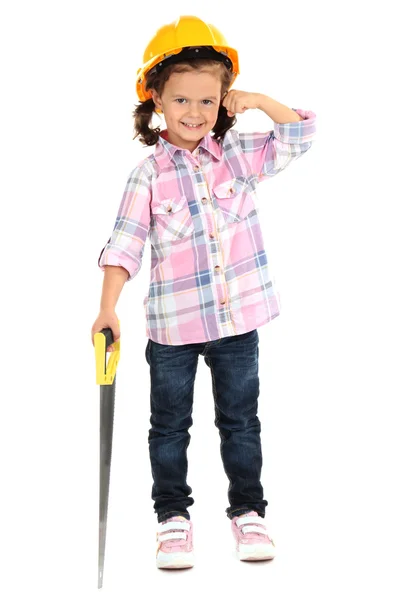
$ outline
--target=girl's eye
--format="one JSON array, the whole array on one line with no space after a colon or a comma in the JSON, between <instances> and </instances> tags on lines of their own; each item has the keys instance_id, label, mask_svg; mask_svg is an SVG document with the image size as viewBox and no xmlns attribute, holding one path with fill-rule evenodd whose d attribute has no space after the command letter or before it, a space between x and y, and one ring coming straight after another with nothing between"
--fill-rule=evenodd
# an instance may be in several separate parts
<instances>
[{"instance_id":1,"label":"girl's eye","mask_svg":"<svg viewBox=\"0 0 400 600\"><path fill-rule=\"evenodd\" d=\"M182 104L187 100L184 98L177 98L176 101L177 103ZM202 102L206 103L207 107L208 106L212 104L212 101L207 99L202 101Z\"/></svg>"}]
</instances>

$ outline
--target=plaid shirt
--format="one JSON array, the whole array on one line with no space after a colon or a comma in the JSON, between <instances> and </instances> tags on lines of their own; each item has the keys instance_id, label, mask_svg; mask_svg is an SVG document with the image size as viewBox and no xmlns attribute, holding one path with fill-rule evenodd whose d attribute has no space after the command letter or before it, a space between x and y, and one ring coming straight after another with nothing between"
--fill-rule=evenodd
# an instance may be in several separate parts
<instances>
[{"instance_id":1,"label":"plaid shirt","mask_svg":"<svg viewBox=\"0 0 400 600\"><path fill-rule=\"evenodd\" d=\"M280 314L280 299L270 272L257 210L256 186L258 182L269 179L280 172L309 149L315 136L316 116L312 111L294 109L304 121L280 124L274 122L274 129L266 133L240 133L233 129L229 130L220 144L207 133L193 153L169 143L166 129L162 132L153 153L140 162L131 172L121 201L113 231L98 260L98 266L103 270L106 265L123 266L129 273L128 282L135 277L141 266L146 239L151 242L151 269L149 289L143 303L146 320L146 336L158 343L172 345L204 342L248 332L272 320Z\"/></svg>"}]
</instances>

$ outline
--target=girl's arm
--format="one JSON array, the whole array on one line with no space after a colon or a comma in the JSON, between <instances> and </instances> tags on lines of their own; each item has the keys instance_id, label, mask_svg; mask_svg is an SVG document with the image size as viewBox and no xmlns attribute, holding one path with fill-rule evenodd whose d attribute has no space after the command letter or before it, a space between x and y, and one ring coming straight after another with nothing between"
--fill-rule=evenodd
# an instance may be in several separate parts
<instances>
[{"instance_id":1,"label":"girl's arm","mask_svg":"<svg viewBox=\"0 0 400 600\"><path fill-rule=\"evenodd\" d=\"M129 274L128 281L132 280L137 274L141 267L144 250L150 223L150 205L151 191L150 182L151 176L143 162L130 173L118 211L113 231L108 241L101 252L98 261L98 265L104 272L107 266L119 267Z\"/></svg>"},{"instance_id":2,"label":"girl's arm","mask_svg":"<svg viewBox=\"0 0 400 600\"><path fill-rule=\"evenodd\" d=\"M300 115L288 107L265 95L256 93L257 101L257 108L261 110L267 114L274 122L279 124L295 122L299 121L304 120Z\"/></svg>"},{"instance_id":3,"label":"girl's arm","mask_svg":"<svg viewBox=\"0 0 400 600\"><path fill-rule=\"evenodd\" d=\"M251 173L256 176L258 182L266 180L281 172L310 149L316 137L316 116L313 111L300 109L293 110L287 109L302 118L282 123L274 121L274 128L266 132L256 132L252 133L236 132L240 143L241 149L245 156Z\"/></svg>"},{"instance_id":4,"label":"girl's arm","mask_svg":"<svg viewBox=\"0 0 400 600\"><path fill-rule=\"evenodd\" d=\"M251 174L255 175L259 182L274 176L286 168L290 164L308 151L315 139L316 127L316 116L314 112L300 109L292 109L263 94L253 93L237 90L232 90L227 93L222 102L228 112L228 116L232 116L236 113L242 113L249 109L260 109L268 115L274 122L274 128L270 131L259 133L231 133L232 136L238 136L242 150L249 165Z\"/></svg>"},{"instance_id":5,"label":"girl's arm","mask_svg":"<svg viewBox=\"0 0 400 600\"><path fill-rule=\"evenodd\" d=\"M114 310L123 287L129 276L129 272L123 267L106 265L104 271L104 275L102 293L100 305L100 310L103 311Z\"/></svg>"}]
</instances>

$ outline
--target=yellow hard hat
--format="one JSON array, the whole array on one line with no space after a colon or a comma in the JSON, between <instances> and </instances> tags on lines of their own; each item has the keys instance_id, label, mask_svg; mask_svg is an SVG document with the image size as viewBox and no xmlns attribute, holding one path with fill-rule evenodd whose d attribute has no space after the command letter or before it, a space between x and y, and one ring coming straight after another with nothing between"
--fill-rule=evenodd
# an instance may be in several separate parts
<instances>
[{"instance_id":1,"label":"yellow hard hat","mask_svg":"<svg viewBox=\"0 0 400 600\"><path fill-rule=\"evenodd\" d=\"M215 26L206 23L196 16L181 16L175 21L159 28L147 46L143 56L143 66L137 70L136 88L138 96L141 102L151 98L151 93L145 87L147 74L156 67L158 71L169 64L192 58L212 58L222 61L232 70L233 76L231 86L239 73L238 55L236 50L230 47L222 34Z\"/></svg>"}]
</instances>

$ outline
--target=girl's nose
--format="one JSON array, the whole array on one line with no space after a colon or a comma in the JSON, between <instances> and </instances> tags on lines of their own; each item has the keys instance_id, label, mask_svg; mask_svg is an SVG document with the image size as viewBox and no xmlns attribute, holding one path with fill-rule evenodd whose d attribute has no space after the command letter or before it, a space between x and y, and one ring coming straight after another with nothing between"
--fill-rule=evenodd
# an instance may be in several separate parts
<instances>
[{"instance_id":1,"label":"girl's nose","mask_svg":"<svg viewBox=\"0 0 400 600\"><path fill-rule=\"evenodd\" d=\"M198 115L200 112L200 107L196 104L194 103L190 105L189 112L192 115Z\"/></svg>"}]
</instances>

